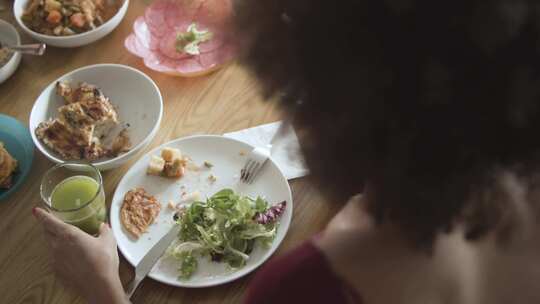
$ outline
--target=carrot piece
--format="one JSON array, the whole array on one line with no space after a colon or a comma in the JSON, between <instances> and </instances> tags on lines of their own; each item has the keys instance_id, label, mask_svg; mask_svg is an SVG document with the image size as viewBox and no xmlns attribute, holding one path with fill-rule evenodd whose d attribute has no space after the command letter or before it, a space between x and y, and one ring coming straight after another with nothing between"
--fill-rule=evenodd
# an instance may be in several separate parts
<instances>
[{"instance_id":1,"label":"carrot piece","mask_svg":"<svg viewBox=\"0 0 540 304\"><path fill-rule=\"evenodd\" d=\"M73 25L74 26L80 28L84 27L85 23L85 18L83 14L81 13L76 13L72 15L71 14L70 20Z\"/></svg>"},{"instance_id":2,"label":"carrot piece","mask_svg":"<svg viewBox=\"0 0 540 304\"><path fill-rule=\"evenodd\" d=\"M58 11L57 10L53 10L51 11L50 11L46 19L47 22L51 24L58 24L60 23L62 18L62 14Z\"/></svg>"}]
</instances>

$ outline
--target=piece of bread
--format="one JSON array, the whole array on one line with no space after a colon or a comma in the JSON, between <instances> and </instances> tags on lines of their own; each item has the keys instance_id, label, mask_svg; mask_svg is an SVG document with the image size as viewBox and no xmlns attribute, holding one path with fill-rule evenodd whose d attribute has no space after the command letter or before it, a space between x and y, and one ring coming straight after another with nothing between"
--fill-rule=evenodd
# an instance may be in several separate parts
<instances>
[{"instance_id":1,"label":"piece of bread","mask_svg":"<svg viewBox=\"0 0 540 304\"><path fill-rule=\"evenodd\" d=\"M184 174L184 168L182 159L176 158L171 162L165 162L165 166L163 170L163 174L165 177L174 178L181 178Z\"/></svg>"},{"instance_id":2,"label":"piece of bread","mask_svg":"<svg viewBox=\"0 0 540 304\"><path fill-rule=\"evenodd\" d=\"M184 175L185 171L186 161L183 157L179 149L176 149L167 147L162 149L160 153L161 157L155 155L151 157L150 162L147 169L147 174L154 175L158 175L169 178L180 178Z\"/></svg>"},{"instance_id":3,"label":"piece of bread","mask_svg":"<svg viewBox=\"0 0 540 304\"><path fill-rule=\"evenodd\" d=\"M168 147L164 147L161 152L161 156L165 161L166 162L173 162L177 159L182 159L182 155L181 150Z\"/></svg>"},{"instance_id":4,"label":"piece of bread","mask_svg":"<svg viewBox=\"0 0 540 304\"><path fill-rule=\"evenodd\" d=\"M150 162L147 168L147 174L152 175L161 175L163 171L165 165L165 161L163 158L153 155L152 154L150 161Z\"/></svg>"}]
</instances>

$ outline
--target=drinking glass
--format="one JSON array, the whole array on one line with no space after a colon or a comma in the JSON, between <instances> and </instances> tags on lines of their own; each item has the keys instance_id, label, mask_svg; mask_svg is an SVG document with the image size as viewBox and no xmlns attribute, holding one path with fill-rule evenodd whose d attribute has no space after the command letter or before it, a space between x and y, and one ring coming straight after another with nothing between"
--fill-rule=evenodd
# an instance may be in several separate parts
<instances>
[{"instance_id":1,"label":"drinking glass","mask_svg":"<svg viewBox=\"0 0 540 304\"><path fill-rule=\"evenodd\" d=\"M40 189L42 198L47 209L58 218L67 223L78 227L89 234L97 235L101 224L107 221L107 213L102 178L99 170L92 165L85 163L65 162L54 166L46 172L42 180Z\"/></svg>"}]
</instances>

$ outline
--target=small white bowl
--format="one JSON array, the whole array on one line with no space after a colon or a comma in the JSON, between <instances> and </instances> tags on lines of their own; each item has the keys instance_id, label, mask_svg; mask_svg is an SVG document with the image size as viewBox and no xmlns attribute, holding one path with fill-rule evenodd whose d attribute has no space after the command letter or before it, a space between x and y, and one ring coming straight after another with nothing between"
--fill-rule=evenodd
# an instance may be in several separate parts
<instances>
[{"instance_id":1,"label":"small white bowl","mask_svg":"<svg viewBox=\"0 0 540 304\"><path fill-rule=\"evenodd\" d=\"M68 36L55 36L40 34L28 28L22 21L22 16L30 0L15 0L13 7L14 15L20 27L30 36L37 40L52 46L68 48L73 47L78 47L92 43L102 38L110 33L117 27L124 17L127 11L129 4L129 0L114 0L117 1L124 1L116 14L108 21L92 30L79 34Z\"/></svg>"},{"instance_id":2,"label":"small white bowl","mask_svg":"<svg viewBox=\"0 0 540 304\"><path fill-rule=\"evenodd\" d=\"M150 77L138 70L127 66L115 64L98 64L81 68L64 75L47 86L37 99L32 109L29 120L29 128L35 145L46 157L57 163L62 163L66 161L45 145L35 136L35 130L40 123L51 118L56 118L58 114L58 108L64 104L61 97L57 96L55 92L55 84L59 81L70 81L75 85L79 82L86 82L97 86L102 89L104 94L110 98L111 102L118 112L120 123L129 124L128 132L132 145L131 150L114 158L109 158L92 162L99 170L106 170L118 167L130 159L138 152L149 144L156 134L159 128L163 113L163 102L161 93L158 87Z\"/></svg>"},{"instance_id":3,"label":"small white bowl","mask_svg":"<svg viewBox=\"0 0 540 304\"><path fill-rule=\"evenodd\" d=\"M0 42L12 45L19 45L21 42L20 36L14 27L10 24L0 19ZM14 53L10 59L4 65L0 67L0 84L9 78L15 71L18 67L20 63L21 59L21 53Z\"/></svg>"}]
</instances>

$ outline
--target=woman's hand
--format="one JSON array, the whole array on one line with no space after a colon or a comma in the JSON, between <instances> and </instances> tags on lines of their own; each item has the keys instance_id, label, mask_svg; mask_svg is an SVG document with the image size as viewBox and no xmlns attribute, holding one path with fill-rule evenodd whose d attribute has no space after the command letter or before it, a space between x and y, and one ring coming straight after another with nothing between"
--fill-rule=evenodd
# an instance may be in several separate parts
<instances>
[{"instance_id":1,"label":"woman's hand","mask_svg":"<svg viewBox=\"0 0 540 304\"><path fill-rule=\"evenodd\" d=\"M73 288L91 303L130 303L126 297L118 274L119 260L117 250L116 241L108 225L102 224L100 228L100 232L98 237L91 236L74 226L64 223L53 215L40 208L33 208L33 214L42 225L47 242L51 250L53 261L53 266L56 273L65 283Z\"/></svg>"}]
</instances>

